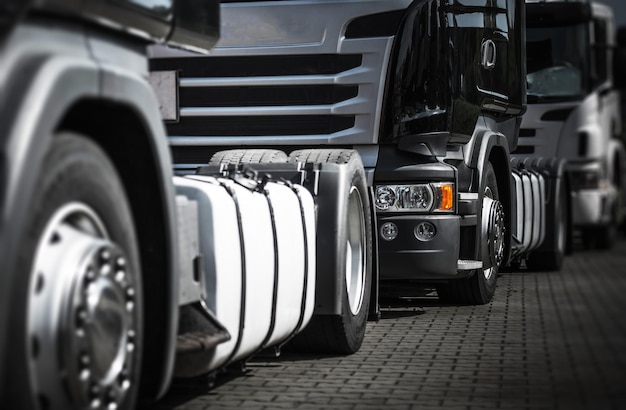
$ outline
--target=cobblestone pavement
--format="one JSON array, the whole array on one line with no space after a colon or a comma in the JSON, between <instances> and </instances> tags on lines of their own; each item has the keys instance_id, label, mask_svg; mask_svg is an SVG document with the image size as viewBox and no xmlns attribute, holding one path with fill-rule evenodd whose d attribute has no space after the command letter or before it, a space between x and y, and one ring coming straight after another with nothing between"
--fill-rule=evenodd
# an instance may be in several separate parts
<instances>
[{"instance_id":1,"label":"cobblestone pavement","mask_svg":"<svg viewBox=\"0 0 626 410\"><path fill-rule=\"evenodd\" d=\"M169 394L153 408L161 410L170 409L198 410L211 408L298 409L405 409L626 409L626 241L620 239L611 252L577 250L575 254L567 258L560 272L517 272L500 275L496 295L492 303L482 306L454 306L440 304L432 293L421 297L387 298L382 301L382 319L376 323L370 322L363 346L357 354L345 357L283 355L276 359L254 359L243 374L225 374L210 391L202 379L174 384Z\"/></svg>"}]
</instances>

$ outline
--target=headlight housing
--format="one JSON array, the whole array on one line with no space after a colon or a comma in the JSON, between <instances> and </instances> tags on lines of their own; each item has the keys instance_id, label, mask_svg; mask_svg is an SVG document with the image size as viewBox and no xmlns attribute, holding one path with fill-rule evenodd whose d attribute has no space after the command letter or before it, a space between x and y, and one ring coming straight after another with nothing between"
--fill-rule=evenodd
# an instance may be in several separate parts
<instances>
[{"instance_id":1,"label":"headlight housing","mask_svg":"<svg viewBox=\"0 0 626 410\"><path fill-rule=\"evenodd\" d=\"M454 199L455 191L454 183L431 183L429 184L405 184L379 185L375 187L375 206L378 212L419 212L423 213L436 212L455 212L455 203Z\"/></svg>"}]
</instances>

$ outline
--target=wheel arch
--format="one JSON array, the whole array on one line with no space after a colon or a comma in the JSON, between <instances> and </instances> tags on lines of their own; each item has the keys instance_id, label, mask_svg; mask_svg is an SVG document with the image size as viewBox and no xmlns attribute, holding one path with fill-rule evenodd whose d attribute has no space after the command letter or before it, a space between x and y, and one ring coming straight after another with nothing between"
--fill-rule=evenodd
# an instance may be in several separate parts
<instances>
[{"instance_id":1,"label":"wheel arch","mask_svg":"<svg viewBox=\"0 0 626 410\"><path fill-rule=\"evenodd\" d=\"M476 169L477 179L472 185L472 192L479 192L480 188L483 184L484 172L488 163L491 163L495 171L500 199L506 211L505 225L506 229L505 236L505 252L503 261L503 265L508 264L510 256L511 242L511 227L514 221L512 219L514 213L515 203L512 199L511 169L509 160L510 156L507 139L503 134L487 131L478 136L469 163L470 168ZM477 256L480 260L480 250L477 248ZM478 215L479 221L483 215ZM478 231L476 235L481 235Z\"/></svg>"},{"instance_id":2,"label":"wheel arch","mask_svg":"<svg viewBox=\"0 0 626 410\"><path fill-rule=\"evenodd\" d=\"M119 69L110 71L87 59L53 55L46 59L31 59L22 67L21 76L15 76L2 91L10 105L0 106L0 119L6 126L7 132L0 135L0 214L4 223L0 232L0 258L5 265L7 274L0 277L0 329L7 329L12 295L10 291L17 281L13 274L16 262L16 250L28 216L25 204L30 203L38 176L43 171L41 165L55 133L63 131L74 131L94 140L107 152L121 175L132 175L122 179L129 197L140 243L144 279L148 275L144 312L150 322L146 324L146 344L159 359L151 360L147 349L142 373L151 377L142 379L142 394L152 398L164 394L172 374L178 310L177 306L178 284L174 276L177 254L175 246L175 213L173 187L171 183L171 162L164 129L151 88L142 76ZM0 339L0 365L11 352L9 345ZM0 380L1 390L7 380ZM141 153L141 160L133 161Z\"/></svg>"},{"instance_id":3,"label":"wheel arch","mask_svg":"<svg viewBox=\"0 0 626 410\"><path fill-rule=\"evenodd\" d=\"M609 174L609 178L611 182L615 183L616 187L622 187L626 182L626 151L620 140L615 139L611 139L608 149L608 162L607 166Z\"/></svg>"},{"instance_id":4,"label":"wheel arch","mask_svg":"<svg viewBox=\"0 0 626 410\"><path fill-rule=\"evenodd\" d=\"M509 154L504 146L500 145L494 145L489 153L488 160L492 165L496 174L496 178L500 200L505 210L505 224L506 228L505 239L505 249L503 261L503 265L507 265L510 257L511 241L511 231L513 211L513 207L511 179L511 172L509 159Z\"/></svg>"}]
</instances>

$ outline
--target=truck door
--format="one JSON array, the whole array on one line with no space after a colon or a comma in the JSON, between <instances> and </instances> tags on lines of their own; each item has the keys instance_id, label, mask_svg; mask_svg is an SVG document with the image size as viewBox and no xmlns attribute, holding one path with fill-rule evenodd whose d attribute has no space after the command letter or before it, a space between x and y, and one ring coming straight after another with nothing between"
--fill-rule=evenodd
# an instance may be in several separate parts
<instances>
[{"instance_id":1,"label":"truck door","mask_svg":"<svg viewBox=\"0 0 626 410\"><path fill-rule=\"evenodd\" d=\"M479 105L482 110L494 111L502 113L519 113L523 105L525 92L523 55L523 28L523 20L518 17L523 14L524 2L517 0L449 0L452 12L449 18L453 29L454 43L457 47L454 61L461 97L466 101Z\"/></svg>"},{"instance_id":2,"label":"truck door","mask_svg":"<svg viewBox=\"0 0 626 410\"><path fill-rule=\"evenodd\" d=\"M612 59L611 38L610 33L612 29L610 20L595 15L591 23L590 37L591 45L591 73L592 89L598 93L598 116L599 124L602 134L602 145L605 146L607 141L612 137L616 130L615 120L617 116L618 98L613 89L611 78Z\"/></svg>"},{"instance_id":3,"label":"truck door","mask_svg":"<svg viewBox=\"0 0 626 410\"><path fill-rule=\"evenodd\" d=\"M493 43L495 55L490 56L490 50L486 50L487 54L483 54L483 60L493 59L492 67L488 67L483 63L484 69L488 70L491 90L493 99L491 109L509 114L516 115L520 113L525 102L525 69L523 45L524 33L524 20L519 16L524 16L523 2L514 0L493 0L490 15L491 19L489 27L487 44Z\"/></svg>"}]
</instances>

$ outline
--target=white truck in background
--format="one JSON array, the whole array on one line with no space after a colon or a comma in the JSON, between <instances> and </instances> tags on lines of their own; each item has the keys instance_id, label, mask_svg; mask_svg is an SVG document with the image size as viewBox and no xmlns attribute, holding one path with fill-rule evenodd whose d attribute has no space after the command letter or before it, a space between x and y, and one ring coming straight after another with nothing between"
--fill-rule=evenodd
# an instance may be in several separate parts
<instances>
[{"instance_id":1,"label":"white truck in background","mask_svg":"<svg viewBox=\"0 0 626 410\"><path fill-rule=\"evenodd\" d=\"M626 214L626 154L619 138L622 128L619 93L613 82L614 76L622 76L623 67L613 70L613 57L615 45L614 17L611 8L597 2L577 1L542 1L526 0L527 101L528 107L521 124L519 143L514 156L560 157L566 159L569 196L568 205L562 210L569 213L570 236L574 229L579 230L584 245L607 249L612 246L617 229Z\"/></svg>"},{"instance_id":2,"label":"white truck in background","mask_svg":"<svg viewBox=\"0 0 626 410\"><path fill-rule=\"evenodd\" d=\"M281 347L308 326L321 297L338 312L317 321L315 335L325 341L299 341L302 349L310 342L317 348L336 353L352 353L360 348L368 315L372 265L371 218L363 168L357 154L346 155L322 167L293 162L280 168L282 181L246 168L222 168L216 175L175 176L158 100L149 81L146 47L155 42L206 53L219 37L219 6L217 1L150 0L5 0L0 5L0 320L0 407L10 409L68 410L73 409L133 409L138 401L150 401L164 394L172 378L214 373L245 360L262 350ZM248 159L267 162L281 155L267 149ZM318 252L317 230L321 225L333 228ZM326 282L316 280L321 258Z\"/></svg>"}]
</instances>

